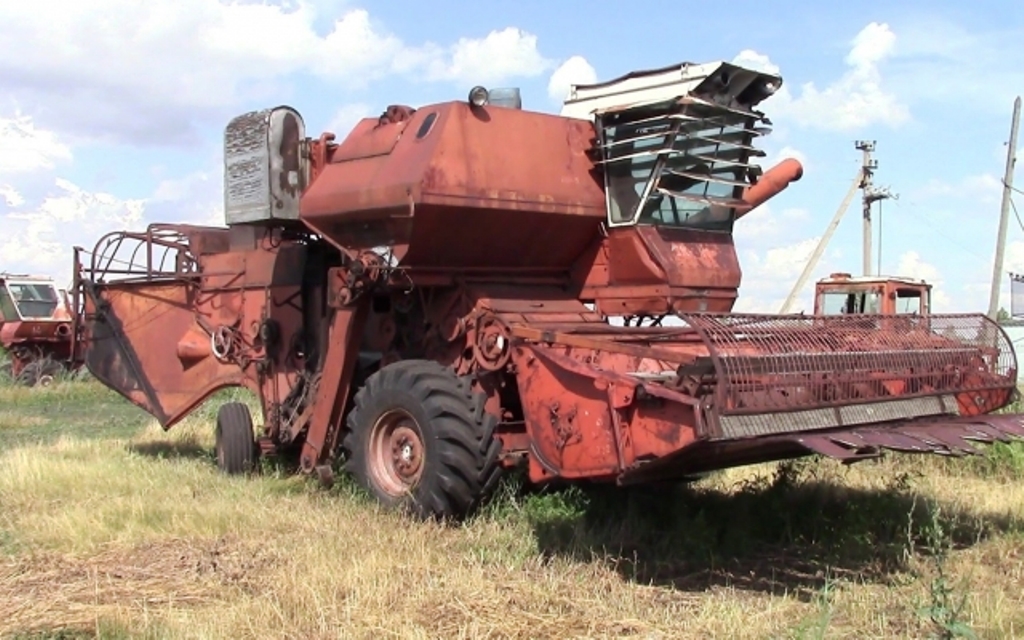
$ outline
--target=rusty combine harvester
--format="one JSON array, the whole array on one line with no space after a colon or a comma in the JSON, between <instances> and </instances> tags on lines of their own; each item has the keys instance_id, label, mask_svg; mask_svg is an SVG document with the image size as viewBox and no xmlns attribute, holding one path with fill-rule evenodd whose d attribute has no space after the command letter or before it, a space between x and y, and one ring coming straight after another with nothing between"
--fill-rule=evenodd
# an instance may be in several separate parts
<instances>
[{"instance_id":1,"label":"rusty combine harvester","mask_svg":"<svg viewBox=\"0 0 1024 640\"><path fill-rule=\"evenodd\" d=\"M302 470L328 482L338 461L384 503L408 506L422 516L465 516L489 493L503 470L522 464L534 484L559 479L630 484L681 478L709 470L817 453L852 462L888 449L956 454L974 451L968 443L1024 435L1019 415L990 415L1016 398L1016 358L1005 332L981 315L901 317L731 314L742 276L731 231L743 216L802 176L802 166L791 158L761 174L755 143L771 123L755 107L779 87L782 79L722 62L634 73L607 83L573 87L560 116L523 110L518 90L472 89L468 99L412 108L391 106L378 118L362 119L341 142L331 133L307 139L300 114L286 106L247 114L230 121L225 133L225 228L166 225L104 237L88 259L76 248L76 294L84 305L75 347L93 375L171 428L219 388L245 386L261 398L260 429L241 403L221 406L216 425L218 464L229 473L244 471L260 455L293 456Z\"/></svg>"},{"instance_id":2,"label":"rusty combine harvester","mask_svg":"<svg viewBox=\"0 0 1024 640\"><path fill-rule=\"evenodd\" d=\"M72 314L66 291L59 289L50 277L0 273L0 345L7 351L10 361L4 367L15 381L30 386L47 385L62 371L72 367Z\"/></svg>"}]
</instances>

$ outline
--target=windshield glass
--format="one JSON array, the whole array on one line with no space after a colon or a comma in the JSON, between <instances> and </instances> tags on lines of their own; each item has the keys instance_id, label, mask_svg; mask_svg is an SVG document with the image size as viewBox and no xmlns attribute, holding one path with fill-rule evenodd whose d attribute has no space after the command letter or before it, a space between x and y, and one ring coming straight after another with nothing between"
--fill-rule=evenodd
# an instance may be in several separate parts
<instances>
[{"instance_id":1,"label":"windshield glass","mask_svg":"<svg viewBox=\"0 0 1024 640\"><path fill-rule=\"evenodd\" d=\"M858 314L873 314L880 313L881 296L878 292L868 291L836 291L832 290L823 294L822 298L821 311L823 315Z\"/></svg>"},{"instance_id":2,"label":"windshield glass","mask_svg":"<svg viewBox=\"0 0 1024 640\"><path fill-rule=\"evenodd\" d=\"M723 107L691 98L670 102L607 116L601 119L609 222L611 226L630 224L652 224L731 232L734 218L734 208L741 203L742 190L750 185L748 177L753 167L747 163L751 155L764 155L750 147L752 137L768 131L751 127L757 115Z\"/></svg>"},{"instance_id":3,"label":"windshield glass","mask_svg":"<svg viewBox=\"0 0 1024 640\"><path fill-rule=\"evenodd\" d=\"M15 321L19 319L18 311L14 304L10 294L4 285L0 285L0 320Z\"/></svg>"},{"instance_id":4,"label":"windshield glass","mask_svg":"<svg viewBox=\"0 0 1024 640\"><path fill-rule=\"evenodd\" d=\"M923 303L924 299L920 291L905 289L899 289L896 293L896 297L895 314L924 314Z\"/></svg>"},{"instance_id":5,"label":"windshield glass","mask_svg":"<svg viewBox=\"0 0 1024 640\"><path fill-rule=\"evenodd\" d=\"M52 317L57 308L59 301L56 289L52 284L44 283L23 283L8 283L7 288L20 314L23 319L43 319Z\"/></svg>"}]
</instances>

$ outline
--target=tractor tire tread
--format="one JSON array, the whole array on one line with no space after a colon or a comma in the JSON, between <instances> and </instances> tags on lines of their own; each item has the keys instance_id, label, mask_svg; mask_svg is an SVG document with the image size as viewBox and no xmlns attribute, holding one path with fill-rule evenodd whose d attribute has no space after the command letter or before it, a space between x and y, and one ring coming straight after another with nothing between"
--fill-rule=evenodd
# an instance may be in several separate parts
<instances>
[{"instance_id":1,"label":"tractor tire tread","mask_svg":"<svg viewBox=\"0 0 1024 640\"><path fill-rule=\"evenodd\" d=\"M372 374L354 396L353 408L348 416L342 447L346 456L346 469L367 489L385 502L401 503L420 518L460 519L469 515L492 494L502 471L499 459L502 444L493 436L497 418L483 411L484 396L474 391L468 379L458 377L452 370L436 362L427 360L406 360L391 364ZM376 491L369 480L363 451L369 430L379 413L398 402L403 399L406 408L412 403L422 419L420 427L427 448L436 447L436 453L426 455L424 474L412 492L411 500L393 501Z\"/></svg>"},{"instance_id":2,"label":"tractor tire tread","mask_svg":"<svg viewBox=\"0 0 1024 640\"><path fill-rule=\"evenodd\" d=\"M254 470L256 459L256 448L253 423L250 411L245 404L238 402L230 402L221 406L218 411L216 433L217 446L223 450L223 462L220 468L230 475L245 473Z\"/></svg>"}]
</instances>

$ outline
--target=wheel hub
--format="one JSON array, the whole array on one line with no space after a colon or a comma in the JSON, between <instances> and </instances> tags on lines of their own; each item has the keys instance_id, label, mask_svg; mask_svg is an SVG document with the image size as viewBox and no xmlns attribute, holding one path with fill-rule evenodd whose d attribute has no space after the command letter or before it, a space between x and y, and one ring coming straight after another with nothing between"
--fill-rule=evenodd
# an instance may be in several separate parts
<instances>
[{"instance_id":1,"label":"wheel hub","mask_svg":"<svg viewBox=\"0 0 1024 640\"><path fill-rule=\"evenodd\" d=\"M393 432L390 439L392 454L392 462L396 471L404 480L414 480L422 464L422 446L416 433L408 427L402 426Z\"/></svg>"},{"instance_id":2,"label":"wheel hub","mask_svg":"<svg viewBox=\"0 0 1024 640\"><path fill-rule=\"evenodd\" d=\"M424 447L419 427L414 418L403 410L394 410L381 416L374 426L369 441L370 454L368 458L369 466L368 472L378 486L389 495L398 496L407 492L417 483L422 473L424 461Z\"/></svg>"}]
</instances>

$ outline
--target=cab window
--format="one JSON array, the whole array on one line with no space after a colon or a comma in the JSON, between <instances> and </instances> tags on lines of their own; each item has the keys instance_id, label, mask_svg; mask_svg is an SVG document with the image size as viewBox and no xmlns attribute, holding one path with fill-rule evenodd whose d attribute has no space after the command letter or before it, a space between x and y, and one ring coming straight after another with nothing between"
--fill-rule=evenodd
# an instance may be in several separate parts
<instances>
[{"instance_id":1,"label":"cab window","mask_svg":"<svg viewBox=\"0 0 1024 640\"><path fill-rule=\"evenodd\" d=\"M52 285L29 283L8 283L7 287L20 314L23 319L39 319L52 317L58 305L58 297L55 289Z\"/></svg>"},{"instance_id":2,"label":"cab window","mask_svg":"<svg viewBox=\"0 0 1024 640\"><path fill-rule=\"evenodd\" d=\"M881 297L878 292L870 291L832 291L822 294L822 315L860 314L875 314L880 313L881 305Z\"/></svg>"},{"instance_id":3,"label":"cab window","mask_svg":"<svg viewBox=\"0 0 1024 640\"><path fill-rule=\"evenodd\" d=\"M14 304L10 294L7 289L6 286L0 285L0 316L7 321L15 321L19 319L19 315L17 309Z\"/></svg>"},{"instance_id":4,"label":"cab window","mask_svg":"<svg viewBox=\"0 0 1024 640\"><path fill-rule=\"evenodd\" d=\"M924 313L924 298L919 290L909 289L897 289L895 303L895 314L912 314L919 315Z\"/></svg>"}]
</instances>

